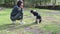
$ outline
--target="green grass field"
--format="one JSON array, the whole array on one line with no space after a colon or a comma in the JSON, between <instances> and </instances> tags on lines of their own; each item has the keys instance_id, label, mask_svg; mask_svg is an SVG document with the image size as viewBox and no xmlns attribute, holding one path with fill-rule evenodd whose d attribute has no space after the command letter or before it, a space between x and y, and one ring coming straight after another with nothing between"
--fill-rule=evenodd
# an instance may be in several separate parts
<instances>
[{"instance_id":1,"label":"green grass field","mask_svg":"<svg viewBox=\"0 0 60 34\"><path fill-rule=\"evenodd\" d=\"M11 8L5 8L7 9L2 9L0 12L0 34L60 34L60 11L56 10L52 10L42 9L28 8L24 8L24 17L23 21L26 22L24 25L20 25L18 20L17 23L14 25L12 25L12 23L10 19ZM38 14L39 12L42 17L42 22L39 24L33 24L34 20L35 20L31 13L29 11L32 9L39 11L38 12Z\"/></svg>"}]
</instances>

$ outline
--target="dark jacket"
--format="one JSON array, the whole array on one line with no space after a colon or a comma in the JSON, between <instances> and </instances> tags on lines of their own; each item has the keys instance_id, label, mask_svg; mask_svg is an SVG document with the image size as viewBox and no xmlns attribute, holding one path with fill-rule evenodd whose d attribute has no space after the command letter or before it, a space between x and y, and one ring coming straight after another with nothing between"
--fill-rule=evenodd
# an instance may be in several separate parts
<instances>
[{"instance_id":1,"label":"dark jacket","mask_svg":"<svg viewBox=\"0 0 60 34\"><path fill-rule=\"evenodd\" d=\"M19 20L23 18L23 15L22 8L18 7L19 6L14 6L13 10L12 10L10 18L12 18L10 19L14 21L15 20Z\"/></svg>"},{"instance_id":2,"label":"dark jacket","mask_svg":"<svg viewBox=\"0 0 60 34\"><path fill-rule=\"evenodd\" d=\"M14 7L11 13L11 16L14 16L18 14L18 13L22 13L22 9L20 7L20 11L18 6L14 6Z\"/></svg>"}]
</instances>

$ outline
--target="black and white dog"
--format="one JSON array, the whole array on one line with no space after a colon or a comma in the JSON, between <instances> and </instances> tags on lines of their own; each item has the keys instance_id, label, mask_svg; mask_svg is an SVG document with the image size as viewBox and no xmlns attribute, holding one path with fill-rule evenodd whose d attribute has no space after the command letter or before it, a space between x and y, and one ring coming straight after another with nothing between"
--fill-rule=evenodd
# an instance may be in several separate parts
<instances>
[{"instance_id":1,"label":"black and white dog","mask_svg":"<svg viewBox=\"0 0 60 34\"><path fill-rule=\"evenodd\" d=\"M41 17L36 10L32 10L30 11L36 18L35 24L36 23L38 24L41 23L42 20Z\"/></svg>"}]
</instances>

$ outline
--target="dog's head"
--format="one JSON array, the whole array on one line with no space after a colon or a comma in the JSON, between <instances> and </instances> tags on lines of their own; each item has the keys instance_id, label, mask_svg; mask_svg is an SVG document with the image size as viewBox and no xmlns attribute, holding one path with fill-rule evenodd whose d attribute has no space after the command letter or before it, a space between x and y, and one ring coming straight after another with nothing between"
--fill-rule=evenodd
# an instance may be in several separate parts
<instances>
[{"instance_id":1,"label":"dog's head","mask_svg":"<svg viewBox=\"0 0 60 34\"><path fill-rule=\"evenodd\" d=\"M36 12L36 10L32 10L30 11L31 13Z\"/></svg>"}]
</instances>

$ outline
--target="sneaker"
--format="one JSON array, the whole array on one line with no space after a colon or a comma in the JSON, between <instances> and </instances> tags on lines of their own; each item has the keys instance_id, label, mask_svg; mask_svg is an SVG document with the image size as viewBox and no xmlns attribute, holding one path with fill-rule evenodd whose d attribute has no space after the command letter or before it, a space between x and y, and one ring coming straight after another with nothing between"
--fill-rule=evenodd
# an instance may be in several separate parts
<instances>
[{"instance_id":1,"label":"sneaker","mask_svg":"<svg viewBox=\"0 0 60 34\"><path fill-rule=\"evenodd\" d=\"M25 22L20 22L20 24L25 24Z\"/></svg>"},{"instance_id":2,"label":"sneaker","mask_svg":"<svg viewBox=\"0 0 60 34\"><path fill-rule=\"evenodd\" d=\"M12 24L15 24L16 22L17 21L12 21Z\"/></svg>"}]
</instances>

